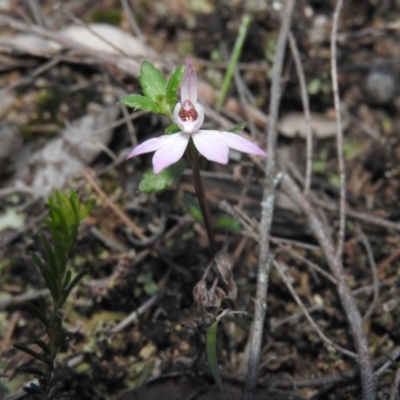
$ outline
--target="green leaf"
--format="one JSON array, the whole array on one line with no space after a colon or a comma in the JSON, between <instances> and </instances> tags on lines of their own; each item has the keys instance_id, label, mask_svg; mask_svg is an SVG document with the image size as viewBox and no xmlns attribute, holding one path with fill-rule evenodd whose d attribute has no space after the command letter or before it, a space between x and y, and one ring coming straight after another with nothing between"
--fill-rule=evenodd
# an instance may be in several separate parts
<instances>
[{"instance_id":1,"label":"green leaf","mask_svg":"<svg viewBox=\"0 0 400 400\"><path fill-rule=\"evenodd\" d=\"M158 174L154 174L153 170L149 170L144 174L140 183L139 188L142 192L149 193L156 193L161 192L165 190L175 182L182 174L185 168L186 164L183 159L172 165Z\"/></svg>"},{"instance_id":2,"label":"green leaf","mask_svg":"<svg viewBox=\"0 0 400 400\"><path fill-rule=\"evenodd\" d=\"M45 248L45 252L47 257L48 264L50 268L51 272L54 277L55 281L60 274L59 267L59 260L56 255L53 249L46 236L41 233L39 233L39 237L41 241ZM43 271L42 274L43 276Z\"/></svg>"},{"instance_id":3,"label":"green leaf","mask_svg":"<svg viewBox=\"0 0 400 400\"><path fill-rule=\"evenodd\" d=\"M18 371L31 374L35 376L43 378L45 376L43 371L38 368L29 366L23 366L19 368Z\"/></svg>"},{"instance_id":4,"label":"green leaf","mask_svg":"<svg viewBox=\"0 0 400 400\"><path fill-rule=\"evenodd\" d=\"M51 366L51 362L46 356L35 351L24 344L22 343L14 343L13 346L14 347L19 350L22 351L43 362L49 364L49 361Z\"/></svg>"},{"instance_id":5,"label":"green leaf","mask_svg":"<svg viewBox=\"0 0 400 400\"><path fill-rule=\"evenodd\" d=\"M87 270L83 270L79 272L71 282L68 287L65 287L62 300L60 304L60 307L64 304L73 288L77 285L84 275L85 275L89 272Z\"/></svg>"},{"instance_id":6,"label":"green leaf","mask_svg":"<svg viewBox=\"0 0 400 400\"><path fill-rule=\"evenodd\" d=\"M41 273L46 283L46 284L50 291L52 296L55 300L59 298L59 294L57 288L56 282L53 276L49 270L45 267L43 263L40 259L35 253L31 253L31 256L40 270Z\"/></svg>"},{"instance_id":7,"label":"green leaf","mask_svg":"<svg viewBox=\"0 0 400 400\"><path fill-rule=\"evenodd\" d=\"M58 191L54 191L48 200L49 212L50 216L46 221L46 223L50 228L55 249L57 250L64 259L67 257L71 249L76 236L79 223L79 210L80 206L79 199L75 191L70 192L69 196L65 195Z\"/></svg>"},{"instance_id":8,"label":"green leaf","mask_svg":"<svg viewBox=\"0 0 400 400\"><path fill-rule=\"evenodd\" d=\"M60 203L60 207L54 210L58 215L58 223L55 227L55 230L52 231L53 236L53 240L55 241L55 245L59 244L65 248L64 253L68 253L73 244L77 228L78 222L75 218L75 214L72 210L72 206L70 209L65 208ZM57 238L57 241L54 240Z\"/></svg>"},{"instance_id":9,"label":"green leaf","mask_svg":"<svg viewBox=\"0 0 400 400\"><path fill-rule=\"evenodd\" d=\"M25 386L23 389L25 392L29 394L34 396L39 399L42 398L43 392L37 384L33 383L32 382L29 386ZM37 396L39 397L36 397Z\"/></svg>"},{"instance_id":10,"label":"green leaf","mask_svg":"<svg viewBox=\"0 0 400 400\"><path fill-rule=\"evenodd\" d=\"M94 199L90 199L87 204L83 206L79 213L79 222L81 222L87 215L92 209L94 206L96 202Z\"/></svg>"},{"instance_id":11,"label":"green leaf","mask_svg":"<svg viewBox=\"0 0 400 400\"><path fill-rule=\"evenodd\" d=\"M143 288L146 293L146 294L151 295L155 294L159 288L156 282L155 283L151 273L146 273L138 276L137 281L139 283L143 285Z\"/></svg>"},{"instance_id":12,"label":"green leaf","mask_svg":"<svg viewBox=\"0 0 400 400\"><path fill-rule=\"evenodd\" d=\"M234 233L238 233L241 231L241 227L239 223L234 219L226 217L222 217L217 220L214 225L215 228L224 229Z\"/></svg>"},{"instance_id":13,"label":"green leaf","mask_svg":"<svg viewBox=\"0 0 400 400\"><path fill-rule=\"evenodd\" d=\"M169 105L172 111L174 107L177 102L177 91L181 81L184 73L185 67L184 65L180 65L172 72L168 79L166 86L166 94L167 102Z\"/></svg>"},{"instance_id":14,"label":"green leaf","mask_svg":"<svg viewBox=\"0 0 400 400\"><path fill-rule=\"evenodd\" d=\"M69 197L71 205L75 215L75 221L78 222L79 220L79 213L80 203L79 198L76 192L77 191L72 190L70 193Z\"/></svg>"},{"instance_id":15,"label":"green leaf","mask_svg":"<svg viewBox=\"0 0 400 400\"><path fill-rule=\"evenodd\" d=\"M243 122L243 123L238 124L234 126L227 130L230 132L234 132L233 133L241 131L245 129L248 124L247 122Z\"/></svg>"},{"instance_id":16,"label":"green leaf","mask_svg":"<svg viewBox=\"0 0 400 400\"><path fill-rule=\"evenodd\" d=\"M51 353L51 351L49 347L44 341L40 339L37 339L32 342L32 343L37 345L42 349L44 353L50 355Z\"/></svg>"},{"instance_id":17,"label":"green leaf","mask_svg":"<svg viewBox=\"0 0 400 400\"><path fill-rule=\"evenodd\" d=\"M216 345L216 338L218 323L216 320L207 330L206 335L206 351L207 359L211 369L214 379L218 386L220 390L224 390L223 389L222 381L219 369L217 356Z\"/></svg>"},{"instance_id":18,"label":"green leaf","mask_svg":"<svg viewBox=\"0 0 400 400\"><path fill-rule=\"evenodd\" d=\"M65 276L63 284L63 288L65 289L68 285L70 281L72 274L71 270L67 270Z\"/></svg>"},{"instance_id":19,"label":"green leaf","mask_svg":"<svg viewBox=\"0 0 400 400\"><path fill-rule=\"evenodd\" d=\"M154 65L147 61L143 61L141 65L139 79L144 95L157 104L158 104L165 98L166 88L166 83L161 71L154 67Z\"/></svg>"},{"instance_id":20,"label":"green leaf","mask_svg":"<svg viewBox=\"0 0 400 400\"><path fill-rule=\"evenodd\" d=\"M177 124L174 123L170 125L166 128L165 132L167 135L175 133L182 131L181 130Z\"/></svg>"},{"instance_id":21,"label":"green leaf","mask_svg":"<svg viewBox=\"0 0 400 400\"><path fill-rule=\"evenodd\" d=\"M121 103L131 108L136 109L145 110L157 113L161 113L161 109L158 104L157 104L153 101L147 97L139 95L140 94L133 94L123 97L120 101Z\"/></svg>"},{"instance_id":22,"label":"green leaf","mask_svg":"<svg viewBox=\"0 0 400 400\"><path fill-rule=\"evenodd\" d=\"M201 210L200 210L197 198L191 195L187 195L184 197L184 201L189 213L190 213L195 220L199 221L203 221L203 216Z\"/></svg>"},{"instance_id":23,"label":"green leaf","mask_svg":"<svg viewBox=\"0 0 400 400\"><path fill-rule=\"evenodd\" d=\"M31 313L41 321L45 326L46 327L49 325L47 316L45 311L45 307L43 310L42 308L35 305L34 303L30 302L25 304L24 303L24 307Z\"/></svg>"}]
</instances>

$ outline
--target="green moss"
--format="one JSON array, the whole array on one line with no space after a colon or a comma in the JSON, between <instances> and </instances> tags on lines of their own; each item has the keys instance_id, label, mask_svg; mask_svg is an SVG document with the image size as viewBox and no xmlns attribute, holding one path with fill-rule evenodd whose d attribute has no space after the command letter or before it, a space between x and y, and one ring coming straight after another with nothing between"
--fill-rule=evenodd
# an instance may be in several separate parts
<instances>
[{"instance_id":1,"label":"green moss","mask_svg":"<svg viewBox=\"0 0 400 400\"><path fill-rule=\"evenodd\" d=\"M119 26L122 20L122 15L120 10L116 10L115 9L111 10L99 10L95 11L92 15L92 22L101 23L107 23L111 25L118 26Z\"/></svg>"},{"instance_id":2,"label":"green moss","mask_svg":"<svg viewBox=\"0 0 400 400\"><path fill-rule=\"evenodd\" d=\"M23 138L26 141L34 140L39 136L51 136L59 132L59 129L62 124L58 116L60 107L62 100L62 93L57 89L53 87L49 87L38 90L36 93L35 111L32 116L32 119L26 124L20 127L20 131Z\"/></svg>"},{"instance_id":3,"label":"green moss","mask_svg":"<svg viewBox=\"0 0 400 400\"><path fill-rule=\"evenodd\" d=\"M345 140L344 143L343 148L346 161L347 160L351 160L364 153L368 144L365 140Z\"/></svg>"},{"instance_id":4,"label":"green moss","mask_svg":"<svg viewBox=\"0 0 400 400\"><path fill-rule=\"evenodd\" d=\"M20 127L20 131L22 136L25 141L28 141L32 139L32 135L31 128L30 124L25 124L27 125L23 125Z\"/></svg>"},{"instance_id":5,"label":"green moss","mask_svg":"<svg viewBox=\"0 0 400 400\"><path fill-rule=\"evenodd\" d=\"M56 118L58 109L60 105L61 101L61 96L59 92L54 87L48 87L50 88L45 88L38 91L37 95L38 109L37 107L38 115L38 122L45 122L54 121Z\"/></svg>"}]
</instances>

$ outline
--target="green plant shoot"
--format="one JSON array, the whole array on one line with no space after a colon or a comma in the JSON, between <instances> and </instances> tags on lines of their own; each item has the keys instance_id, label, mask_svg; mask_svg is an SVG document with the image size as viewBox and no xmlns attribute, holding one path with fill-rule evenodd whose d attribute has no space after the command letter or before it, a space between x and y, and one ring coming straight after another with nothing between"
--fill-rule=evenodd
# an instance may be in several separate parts
<instances>
[{"instance_id":1,"label":"green plant shoot","mask_svg":"<svg viewBox=\"0 0 400 400\"><path fill-rule=\"evenodd\" d=\"M22 343L15 343L14 347L30 355L42 363L44 368L32 367L22 367L22 371L33 374L38 383L32 383L23 389L37 399L43 400L48 399L57 380L54 374L54 368L59 346L74 335L64 330L62 326L62 308L72 290L79 282L86 272L83 270L78 272L74 278L71 270L66 267L75 242L80 223L93 207L95 201L90 201L85 205L81 204L76 192L72 191L68 196L56 191L48 198L49 216L45 222L49 230L48 236L43 232L38 235L44 247L44 255L36 253L30 253L40 272L50 293L51 305L50 310L42 296L37 303L27 303L26 308L41 321L45 328L47 336L47 341L37 339L31 343L39 347L39 351L32 349L29 345Z\"/></svg>"}]
</instances>

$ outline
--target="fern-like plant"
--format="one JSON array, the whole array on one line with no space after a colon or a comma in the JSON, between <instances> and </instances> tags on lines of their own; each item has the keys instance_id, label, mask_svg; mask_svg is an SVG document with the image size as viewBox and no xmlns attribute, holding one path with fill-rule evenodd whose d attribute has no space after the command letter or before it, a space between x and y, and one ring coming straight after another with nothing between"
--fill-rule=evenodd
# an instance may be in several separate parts
<instances>
[{"instance_id":1,"label":"fern-like plant","mask_svg":"<svg viewBox=\"0 0 400 400\"><path fill-rule=\"evenodd\" d=\"M33 252L31 255L41 274L50 293L51 304L50 308L43 297L36 303L29 303L25 305L31 313L43 323L47 336L47 341L39 339L35 340L29 345L22 343L15 343L14 347L30 355L42 363L42 367L24 366L21 370L32 374L38 382L32 382L23 389L36 399L47 400L54 398L56 390L57 381L54 375L55 363L59 347L70 337L71 333L62 328L62 309L71 291L80 281L87 271L82 270L74 278L72 271L66 267L76 238L79 226L84 217L89 213L95 202L90 200L86 205L81 204L76 192L72 191L68 196L56 190L48 199L49 215L45 222L49 230L48 237L43 233L38 234L45 250L43 256ZM39 351L32 348L31 344L35 344Z\"/></svg>"}]
</instances>

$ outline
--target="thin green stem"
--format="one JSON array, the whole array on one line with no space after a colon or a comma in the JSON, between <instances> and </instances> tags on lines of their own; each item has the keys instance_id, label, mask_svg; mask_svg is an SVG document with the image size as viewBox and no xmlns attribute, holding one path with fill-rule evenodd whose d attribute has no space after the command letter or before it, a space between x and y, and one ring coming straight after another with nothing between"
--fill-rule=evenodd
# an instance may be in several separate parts
<instances>
[{"instance_id":1,"label":"thin green stem","mask_svg":"<svg viewBox=\"0 0 400 400\"><path fill-rule=\"evenodd\" d=\"M228 67L223 80L220 95L216 104L217 111L219 110L225 102L227 94L231 84L232 78L240 56L241 54L244 42L247 35L251 20L250 14L245 13L242 18L238 34L232 54L229 63Z\"/></svg>"}]
</instances>

